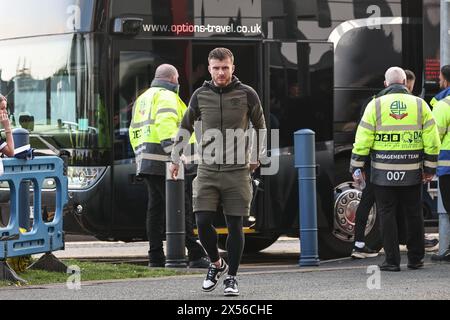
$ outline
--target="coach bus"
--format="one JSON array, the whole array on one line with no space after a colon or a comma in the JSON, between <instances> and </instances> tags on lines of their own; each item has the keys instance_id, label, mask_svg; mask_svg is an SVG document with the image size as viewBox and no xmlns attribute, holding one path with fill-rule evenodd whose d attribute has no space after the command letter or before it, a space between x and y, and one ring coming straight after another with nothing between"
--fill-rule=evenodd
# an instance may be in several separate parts
<instances>
[{"instance_id":1,"label":"coach bus","mask_svg":"<svg viewBox=\"0 0 450 320\"><path fill-rule=\"evenodd\" d=\"M137 96L150 85L156 67L163 63L173 64L179 69L182 99L187 103L192 92L208 79L207 56L212 47L225 46L235 54L236 75L241 81L253 87L260 95L269 129L279 129L279 144L277 148L269 147L270 155L280 163L278 175L254 177L259 183L250 216L245 222L246 252L259 251L271 245L281 234L299 237L298 189L293 160L293 132L310 127L316 134L318 221L320 258L328 258L348 255L352 247L355 211L362 193L353 184L348 169L351 149L362 103L383 87L384 70L395 65L413 70L417 76L415 93L430 96L438 89L435 83L439 65L439 38L434 41L434 34L439 35L439 1L372 0L91 0L0 0L0 8L4 13L0 21L0 92L8 98L8 109L13 126L29 129L32 147L38 155L68 154L69 202L65 210L65 232L86 232L102 240L140 241L146 239L145 222L147 195L145 185L135 174L135 161L128 137L132 106ZM367 243L374 248L380 247L376 213L372 210L366 229ZM47 179L42 212L50 220L54 211L54 181ZM8 224L8 185L0 185L0 224ZM216 223L223 246L226 230L219 214ZM425 24L427 28L428 46L423 45Z\"/></svg>"}]
</instances>

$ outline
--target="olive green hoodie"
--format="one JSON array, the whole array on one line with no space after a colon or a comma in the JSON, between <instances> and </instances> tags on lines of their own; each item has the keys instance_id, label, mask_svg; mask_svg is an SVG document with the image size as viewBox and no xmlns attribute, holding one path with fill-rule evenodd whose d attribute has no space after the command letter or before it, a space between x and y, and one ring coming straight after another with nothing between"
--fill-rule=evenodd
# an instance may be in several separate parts
<instances>
[{"instance_id":1,"label":"olive green hoodie","mask_svg":"<svg viewBox=\"0 0 450 320\"><path fill-rule=\"evenodd\" d=\"M171 157L174 163L178 163L180 158L180 151L185 143L186 137L181 138L182 132L191 134L194 130L194 122L200 119L201 123L198 151L200 159L199 167L210 170L219 171L235 170L249 167L250 148L248 136L231 137L231 132L246 132L250 127L250 121L255 130L258 141L264 140L266 135L266 128L263 110L257 93L249 86L242 84L234 75L232 81L227 87L216 87L212 81L205 81L203 85L194 92L189 103L189 107L182 120ZM265 152L264 147L259 150L255 148L257 155L257 160ZM236 158L239 150L245 150L245 158ZM253 146L257 145L255 140Z\"/></svg>"}]
</instances>

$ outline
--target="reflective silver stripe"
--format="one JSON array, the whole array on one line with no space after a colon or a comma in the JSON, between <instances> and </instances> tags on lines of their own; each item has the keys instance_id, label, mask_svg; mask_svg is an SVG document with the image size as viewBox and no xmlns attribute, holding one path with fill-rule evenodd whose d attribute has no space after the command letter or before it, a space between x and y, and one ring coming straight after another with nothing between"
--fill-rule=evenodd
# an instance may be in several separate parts
<instances>
[{"instance_id":1,"label":"reflective silver stripe","mask_svg":"<svg viewBox=\"0 0 450 320\"><path fill-rule=\"evenodd\" d=\"M178 116L177 110L173 108L162 108L158 110L156 114L159 115L157 114L164 113L173 113Z\"/></svg>"},{"instance_id":2,"label":"reflective silver stripe","mask_svg":"<svg viewBox=\"0 0 450 320\"><path fill-rule=\"evenodd\" d=\"M366 129L373 131L375 131L376 128L370 124L361 120L360 124L358 125Z\"/></svg>"},{"instance_id":3,"label":"reflective silver stripe","mask_svg":"<svg viewBox=\"0 0 450 320\"><path fill-rule=\"evenodd\" d=\"M417 103L417 109L418 107L417 114L417 123L420 128L419 129L419 130L423 128L421 125L423 123L423 119L422 110L423 110L422 106L422 102L423 100L417 97L416 99Z\"/></svg>"},{"instance_id":4,"label":"reflective silver stripe","mask_svg":"<svg viewBox=\"0 0 450 320\"><path fill-rule=\"evenodd\" d=\"M142 127L147 125L151 125L155 124L155 120L153 119L149 119L147 120L142 122L134 123L136 122L131 122L130 127L133 129L138 129Z\"/></svg>"},{"instance_id":5,"label":"reflective silver stripe","mask_svg":"<svg viewBox=\"0 0 450 320\"><path fill-rule=\"evenodd\" d=\"M378 130L382 130L380 128L382 127L381 114L381 100L382 99L378 98L376 100L375 98L376 115L376 126Z\"/></svg>"},{"instance_id":6,"label":"reflective silver stripe","mask_svg":"<svg viewBox=\"0 0 450 320\"><path fill-rule=\"evenodd\" d=\"M450 160L439 160L438 162L438 166L450 166Z\"/></svg>"},{"instance_id":7,"label":"reflective silver stripe","mask_svg":"<svg viewBox=\"0 0 450 320\"><path fill-rule=\"evenodd\" d=\"M136 161L145 160L166 161L169 161L169 156L157 154L143 153L141 153L136 156Z\"/></svg>"},{"instance_id":8,"label":"reflective silver stripe","mask_svg":"<svg viewBox=\"0 0 450 320\"><path fill-rule=\"evenodd\" d=\"M375 100L376 112L376 119L377 117L376 126L376 130L379 131L391 131L422 130L422 100L419 98L417 98L417 124L415 125L382 125L382 121L381 120L382 116L381 109L381 100L382 99L378 98Z\"/></svg>"},{"instance_id":9,"label":"reflective silver stripe","mask_svg":"<svg viewBox=\"0 0 450 320\"><path fill-rule=\"evenodd\" d=\"M365 162L363 161L359 161L352 159L351 160L350 165L353 167L364 167Z\"/></svg>"},{"instance_id":10,"label":"reflective silver stripe","mask_svg":"<svg viewBox=\"0 0 450 320\"><path fill-rule=\"evenodd\" d=\"M444 98L446 99L440 100L442 101L446 103L446 104L450 106L450 99L448 98Z\"/></svg>"},{"instance_id":11,"label":"reflective silver stripe","mask_svg":"<svg viewBox=\"0 0 450 320\"><path fill-rule=\"evenodd\" d=\"M440 134L445 134L450 128L449 126L449 128L441 127L438 126L438 130Z\"/></svg>"},{"instance_id":12,"label":"reflective silver stripe","mask_svg":"<svg viewBox=\"0 0 450 320\"><path fill-rule=\"evenodd\" d=\"M381 131L399 131L416 130L421 130L423 126L419 125L389 125L387 126L382 126L378 128L377 129Z\"/></svg>"},{"instance_id":13,"label":"reflective silver stripe","mask_svg":"<svg viewBox=\"0 0 450 320\"><path fill-rule=\"evenodd\" d=\"M383 170L387 170L406 171L417 170L421 168L421 164L420 163L406 164L401 164L381 163L372 161L371 165L372 165L373 168Z\"/></svg>"},{"instance_id":14,"label":"reflective silver stripe","mask_svg":"<svg viewBox=\"0 0 450 320\"><path fill-rule=\"evenodd\" d=\"M425 129L435 124L435 120L434 119L430 119L430 120L426 122L423 126L423 129Z\"/></svg>"},{"instance_id":15,"label":"reflective silver stripe","mask_svg":"<svg viewBox=\"0 0 450 320\"><path fill-rule=\"evenodd\" d=\"M436 162L429 161L425 160L424 162L424 166L431 168L437 168L438 163Z\"/></svg>"}]
</instances>

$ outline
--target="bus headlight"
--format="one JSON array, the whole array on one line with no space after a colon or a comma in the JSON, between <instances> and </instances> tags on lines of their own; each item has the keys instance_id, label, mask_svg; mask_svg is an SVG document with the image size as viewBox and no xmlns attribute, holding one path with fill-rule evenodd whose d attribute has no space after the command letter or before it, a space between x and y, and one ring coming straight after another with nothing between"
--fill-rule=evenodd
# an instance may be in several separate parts
<instances>
[{"instance_id":1,"label":"bus headlight","mask_svg":"<svg viewBox=\"0 0 450 320\"><path fill-rule=\"evenodd\" d=\"M106 170L106 167L71 167L69 166L67 171L68 183L68 189L87 189L95 185L97 181L101 178Z\"/></svg>"}]
</instances>

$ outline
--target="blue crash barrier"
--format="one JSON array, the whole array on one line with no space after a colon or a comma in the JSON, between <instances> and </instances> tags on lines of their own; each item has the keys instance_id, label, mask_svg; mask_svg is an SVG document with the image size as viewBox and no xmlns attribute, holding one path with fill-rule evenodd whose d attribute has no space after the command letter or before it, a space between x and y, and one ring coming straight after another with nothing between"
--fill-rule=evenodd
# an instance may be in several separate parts
<instances>
[{"instance_id":1,"label":"blue crash barrier","mask_svg":"<svg viewBox=\"0 0 450 320\"><path fill-rule=\"evenodd\" d=\"M10 188L10 218L8 226L4 228L0 228L0 261L8 258L41 253L47 253L58 250L64 249L63 216L63 208L68 199L68 182L67 178L64 174L64 163L61 158L54 156L46 156L44 157L36 157L32 160L28 160L9 158L3 159L4 174L0 176L0 181L5 181L9 182ZM33 216L33 225L31 230L25 233L21 233L19 227L20 185L23 180L31 182L34 191ZM41 210L42 189L44 180L48 178L54 178L56 186L56 207L54 219L50 222L43 221Z\"/></svg>"}]
</instances>

